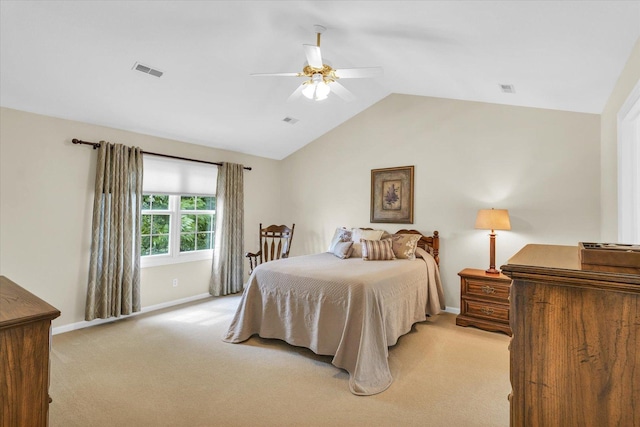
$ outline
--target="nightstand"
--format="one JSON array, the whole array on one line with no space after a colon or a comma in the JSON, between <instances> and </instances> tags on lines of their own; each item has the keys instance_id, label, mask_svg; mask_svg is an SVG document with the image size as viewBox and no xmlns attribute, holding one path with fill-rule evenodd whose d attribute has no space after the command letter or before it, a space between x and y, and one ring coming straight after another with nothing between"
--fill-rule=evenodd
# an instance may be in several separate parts
<instances>
[{"instance_id":1,"label":"nightstand","mask_svg":"<svg viewBox=\"0 0 640 427\"><path fill-rule=\"evenodd\" d=\"M466 268L457 274L461 277L461 292L460 313L456 319L456 325L463 326L474 326L483 330L503 332L511 336L512 332L509 323L509 315L510 307L509 296L511 284L511 279L503 274L488 274L483 270Z\"/></svg>"}]
</instances>

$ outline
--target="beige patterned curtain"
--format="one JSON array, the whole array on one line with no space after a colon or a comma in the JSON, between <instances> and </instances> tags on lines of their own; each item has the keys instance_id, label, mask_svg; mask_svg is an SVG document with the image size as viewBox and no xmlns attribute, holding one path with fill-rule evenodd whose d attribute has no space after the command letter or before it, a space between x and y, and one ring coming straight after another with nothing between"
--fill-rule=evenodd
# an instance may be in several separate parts
<instances>
[{"instance_id":1,"label":"beige patterned curtain","mask_svg":"<svg viewBox=\"0 0 640 427\"><path fill-rule=\"evenodd\" d=\"M85 320L92 320L96 318L118 317L140 311L140 224L143 174L142 151L138 148L101 141L98 156L95 187L89 280L86 303Z\"/></svg>"},{"instance_id":2,"label":"beige patterned curtain","mask_svg":"<svg viewBox=\"0 0 640 427\"><path fill-rule=\"evenodd\" d=\"M242 291L243 285L243 277L244 259L243 255L244 233L244 214L243 165L224 163L218 170L218 174L216 194L216 232L212 271L210 283L210 294L216 296L226 295Z\"/></svg>"}]
</instances>

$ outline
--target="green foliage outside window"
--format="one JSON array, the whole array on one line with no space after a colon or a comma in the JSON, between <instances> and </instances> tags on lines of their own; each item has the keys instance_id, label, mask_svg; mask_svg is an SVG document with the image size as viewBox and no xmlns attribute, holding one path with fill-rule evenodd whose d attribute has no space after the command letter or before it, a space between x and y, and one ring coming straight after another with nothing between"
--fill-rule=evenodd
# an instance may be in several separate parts
<instances>
[{"instance_id":1,"label":"green foliage outside window","mask_svg":"<svg viewBox=\"0 0 640 427\"><path fill-rule=\"evenodd\" d=\"M211 249L214 245L215 227L215 215L216 199L212 196L180 196L179 202L180 228L179 232L180 246L180 253ZM166 195L144 195L142 202L141 235L141 256L164 254L170 253L171 217L176 211L172 210L170 197L178 197ZM175 200L173 207L177 205L179 200Z\"/></svg>"},{"instance_id":2,"label":"green foliage outside window","mask_svg":"<svg viewBox=\"0 0 640 427\"><path fill-rule=\"evenodd\" d=\"M180 207L181 211L196 211L192 214L181 213L180 251L185 252L209 249L213 249L214 239L214 234L215 214L209 213L197 213L197 211L210 211L215 209L215 197L185 196L181 196L180 203Z\"/></svg>"},{"instance_id":3,"label":"green foliage outside window","mask_svg":"<svg viewBox=\"0 0 640 427\"><path fill-rule=\"evenodd\" d=\"M170 231L170 214L161 213L143 213L141 220L141 255L156 255L169 253ZM142 202L142 211L165 211L169 209L169 195L144 195Z\"/></svg>"},{"instance_id":4,"label":"green foliage outside window","mask_svg":"<svg viewBox=\"0 0 640 427\"><path fill-rule=\"evenodd\" d=\"M181 196L180 203L180 210L215 210L216 206L216 201L215 197L209 196L210 197L194 196Z\"/></svg>"},{"instance_id":5,"label":"green foliage outside window","mask_svg":"<svg viewBox=\"0 0 640 427\"><path fill-rule=\"evenodd\" d=\"M169 195L143 195L142 204L142 210L169 210Z\"/></svg>"}]
</instances>

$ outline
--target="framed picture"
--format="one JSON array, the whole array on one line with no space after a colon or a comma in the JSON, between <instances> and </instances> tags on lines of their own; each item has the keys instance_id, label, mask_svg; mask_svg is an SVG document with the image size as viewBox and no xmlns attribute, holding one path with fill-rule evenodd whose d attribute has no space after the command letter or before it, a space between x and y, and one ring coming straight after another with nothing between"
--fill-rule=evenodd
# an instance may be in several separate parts
<instances>
[{"instance_id":1,"label":"framed picture","mask_svg":"<svg viewBox=\"0 0 640 427\"><path fill-rule=\"evenodd\" d=\"M371 215L370 222L375 223L413 223L413 212L414 196L413 192L414 166L405 166L392 168L376 169L371 170Z\"/></svg>"}]
</instances>

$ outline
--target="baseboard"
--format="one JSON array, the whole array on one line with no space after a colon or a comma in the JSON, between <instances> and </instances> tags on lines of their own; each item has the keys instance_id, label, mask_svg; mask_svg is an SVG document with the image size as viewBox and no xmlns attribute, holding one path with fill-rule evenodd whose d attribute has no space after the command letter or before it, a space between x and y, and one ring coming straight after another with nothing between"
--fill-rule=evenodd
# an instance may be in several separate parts
<instances>
[{"instance_id":1,"label":"baseboard","mask_svg":"<svg viewBox=\"0 0 640 427\"><path fill-rule=\"evenodd\" d=\"M141 311L130 315L126 317L130 317L158 310L178 305L211 297L212 296L207 293L197 295L154 305L153 306L143 307ZM98 319L90 321L83 321L57 327L52 328L52 334L54 335L93 326L113 322L125 317L119 317L120 318ZM447 306L444 311L450 313L458 315L460 312L460 308L450 307Z\"/></svg>"},{"instance_id":2,"label":"baseboard","mask_svg":"<svg viewBox=\"0 0 640 427\"><path fill-rule=\"evenodd\" d=\"M83 321L74 323L52 328L52 335L63 333L98 325L113 322L122 319L166 308L178 305L211 297L212 296L208 293L201 294L176 300L145 307L139 312L134 313L130 315L116 318L101 319L97 319L90 321Z\"/></svg>"},{"instance_id":3,"label":"baseboard","mask_svg":"<svg viewBox=\"0 0 640 427\"><path fill-rule=\"evenodd\" d=\"M446 307L444 311L449 313L456 314L456 315L460 314L460 308L450 307Z\"/></svg>"}]
</instances>

